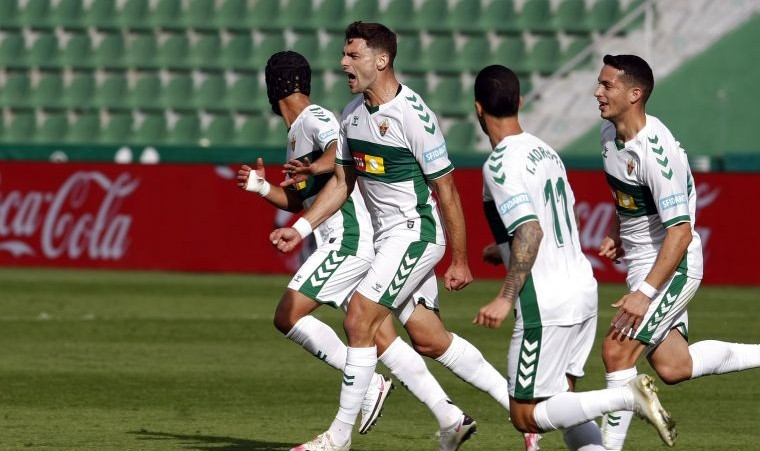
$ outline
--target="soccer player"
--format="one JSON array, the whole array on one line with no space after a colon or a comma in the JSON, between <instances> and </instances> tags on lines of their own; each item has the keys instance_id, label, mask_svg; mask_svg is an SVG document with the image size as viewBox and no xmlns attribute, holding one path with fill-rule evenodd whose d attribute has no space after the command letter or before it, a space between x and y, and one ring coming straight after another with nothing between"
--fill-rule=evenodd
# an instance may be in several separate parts
<instances>
[{"instance_id":1,"label":"soccer player","mask_svg":"<svg viewBox=\"0 0 760 451\"><path fill-rule=\"evenodd\" d=\"M596 327L597 287L590 264L582 252L573 209L575 201L562 160L549 145L522 129L518 119L518 110L521 103L519 81L514 72L504 66L492 65L481 70L475 80L475 107L479 122L494 149L483 166L485 211L508 271L501 288L492 301L481 308L473 322L491 328L499 327L514 306L516 319L508 354L508 373L511 419L515 428L523 432L540 432L562 429L569 449L603 450L600 429L592 420L608 412L620 410L635 411L654 425L665 442L672 446L675 436L669 416L659 404L651 377L643 375L618 388L578 393L572 392L577 378L583 376L583 367L593 344Z\"/></svg>"},{"instance_id":2,"label":"soccer player","mask_svg":"<svg viewBox=\"0 0 760 451\"><path fill-rule=\"evenodd\" d=\"M317 234L319 246L292 278L277 307L274 322L277 329L321 360L342 372L346 363L347 348L331 328L310 314L320 306L325 304L345 310L350 294L367 271L374 254L371 223L362 199L357 193L348 198L342 208L321 225ZM289 130L287 152L288 159L327 158L333 163L339 124L333 114L310 101L310 67L305 58L296 52L286 51L271 55L265 70L268 96L274 112L281 116ZM380 327L376 340L379 358L411 392L431 409L436 418L445 423L453 412L462 412L449 399L439 384L428 370L422 357L397 335L389 317ZM292 211L306 210L331 176L316 176L297 184L282 183L295 189L273 186L265 180L263 162L259 159L254 169L243 165L237 177L240 188L257 193L274 206ZM377 419L392 385L392 381L374 372L369 388L361 403L360 433L366 433ZM415 296L434 298L437 294L437 286L422 286Z\"/></svg>"},{"instance_id":3,"label":"soccer player","mask_svg":"<svg viewBox=\"0 0 760 451\"><path fill-rule=\"evenodd\" d=\"M357 182L370 214L374 228L375 255L370 269L353 294L344 323L349 345L344 380L341 390L339 411L329 430L295 450L350 450L352 428L377 362L374 340L380 326L392 310L400 319L418 352L435 359L466 381L487 392L508 409L508 390L506 381L469 342L447 331L438 314L438 297L411 296L419 287L429 283L436 287L434 268L445 252L444 224L452 248L452 262L444 277L445 287L450 290L463 289L472 279L467 260L463 215L443 137L436 118L418 94L398 82L392 69L396 50L396 34L381 24L355 22L347 27L342 65L352 94L362 94L349 103L343 113L333 176L309 210L290 228L276 230L270 235L273 245L283 252L290 251L317 226L333 214L352 193ZM441 431L439 451L455 450L476 431L475 420L452 406L448 420Z\"/></svg>"},{"instance_id":4,"label":"soccer player","mask_svg":"<svg viewBox=\"0 0 760 451\"><path fill-rule=\"evenodd\" d=\"M665 384L673 384L711 374L721 374L760 366L760 345L740 344L709 340L689 345L687 341L687 305L696 292L703 274L703 262L700 238L695 229L696 189L685 152L665 125L656 117L646 114L645 105L655 85L651 67L641 58L634 55L605 55L595 94L604 123L601 130L601 141L604 170L616 204L617 217L608 235L601 243L599 255L615 260L622 259L628 267L627 284L630 291L611 306L619 309L603 342L603 355L608 388L624 385L637 376L635 363L643 353ZM607 414L602 424L604 444L610 450L622 449L631 416L623 411Z\"/></svg>"}]
</instances>

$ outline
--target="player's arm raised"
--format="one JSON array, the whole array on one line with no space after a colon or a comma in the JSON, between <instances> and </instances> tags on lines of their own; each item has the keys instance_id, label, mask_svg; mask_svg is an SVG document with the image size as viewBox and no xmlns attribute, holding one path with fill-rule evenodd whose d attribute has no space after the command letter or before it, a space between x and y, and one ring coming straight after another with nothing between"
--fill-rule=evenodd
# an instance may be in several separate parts
<instances>
[{"instance_id":1,"label":"player's arm raised","mask_svg":"<svg viewBox=\"0 0 760 451\"><path fill-rule=\"evenodd\" d=\"M295 159L291 160L283 166L283 172L289 174L289 178L280 183L280 186L285 187L299 183L306 180L312 176L327 173L334 171L336 151L337 147L337 141L334 141L327 146L324 152L318 159L313 162L306 158L303 162Z\"/></svg>"},{"instance_id":2,"label":"player's arm raised","mask_svg":"<svg viewBox=\"0 0 760 451\"><path fill-rule=\"evenodd\" d=\"M277 208L292 212L300 212L303 208L302 202L299 196L294 191L284 189L278 186L274 186L267 182L265 176L265 171L262 157L258 158L254 166L242 165L239 170L236 178L238 187L247 191L254 192L258 194L271 204Z\"/></svg>"},{"instance_id":3,"label":"player's arm raised","mask_svg":"<svg viewBox=\"0 0 760 451\"><path fill-rule=\"evenodd\" d=\"M459 290L468 285L473 279L468 263L465 223L463 211L458 191L454 183L452 172L429 182L438 197L440 209L452 255L451 263L444 276L445 287L449 290Z\"/></svg>"}]
</instances>

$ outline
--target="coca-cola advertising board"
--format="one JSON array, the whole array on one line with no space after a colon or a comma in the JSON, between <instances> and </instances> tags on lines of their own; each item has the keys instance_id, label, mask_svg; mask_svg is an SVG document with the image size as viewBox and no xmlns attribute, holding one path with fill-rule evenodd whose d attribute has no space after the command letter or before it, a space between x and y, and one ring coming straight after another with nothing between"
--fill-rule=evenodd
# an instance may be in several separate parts
<instances>
[{"instance_id":1,"label":"coca-cola advertising board","mask_svg":"<svg viewBox=\"0 0 760 451\"><path fill-rule=\"evenodd\" d=\"M269 244L268 235L276 223L287 223L288 219L275 216L276 210L255 194L237 189L234 179L237 167L187 164L138 165L0 162L0 266L29 266L271 273L291 273L298 263L299 253L281 255ZM705 252L705 282L725 284L760 284L753 272L760 245L749 237L746 228L730 224L728 217L741 218L742 224L752 224L760 220L760 213L754 208L744 208L746 188L760 183L760 174L706 173L695 176L699 198L697 221ZM596 251L615 213L602 171L570 171L569 178L578 201L576 208L581 224L581 243L600 281L623 281L625 268L596 256ZM482 212L480 168L455 170L455 178L465 211L471 269L477 278L498 278L504 275L504 266L492 266L482 261L481 249L492 240ZM272 165L266 169L271 180L281 179L281 168ZM446 259L438 269L445 270Z\"/></svg>"}]
</instances>

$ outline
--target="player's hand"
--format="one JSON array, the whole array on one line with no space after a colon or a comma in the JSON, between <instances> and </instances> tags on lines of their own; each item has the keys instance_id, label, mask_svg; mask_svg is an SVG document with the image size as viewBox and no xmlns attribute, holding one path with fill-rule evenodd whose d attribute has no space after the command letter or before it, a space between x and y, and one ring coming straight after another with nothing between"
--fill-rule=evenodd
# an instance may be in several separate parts
<instances>
[{"instance_id":1,"label":"player's hand","mask_svg":"<svg viewBox=\"0 0 760 451\"><path fill-rule=\"evenodd\" d=\"M452 291L462 289L472 282L473 278L468 265L465 263L454 263L452 262L444 275L444 285L447 290Z\"/></svg>"},{"instance_id":2,"label":"player's hand","mask_svg":"<svg viewBox=\"0 0 760 451\"><path fill-rule=\"evenodd\" d=\"M499 265L503 263L503 260L498 246L495 242L487 245L483 248L482 255L483 260L488 263L494 265Z\"/></svg>"},{"instance_id":3,"label":"player's hand","mask_svg":"<svg viewBox=\"0 0 760 451\"><path fill-rule=\"evenodd\" d=\"M503 297L497 297L488 304L482 307L476 317L472 322L479 325L490 328L498 328L510 312L512 308L513 302Z\"/></svg>"},{"instance_id":4,"label":"player's hand","mask_svg":"<svg viewBox=\"0 0 760 451\"><path fill-rule=\"evenodd\" d=\"M313 175L310 161L308 157L306 157L303 162L293 158L283 165L283 173L287 174L290 176L280 183L280 187L285 187L298 184L306 180Z\"/></svg>"},{"instance_id":5,"label":"player's hand","mask_svg":"<svg viewBox=\"0 0 760 451\"><path fill-rule=\"evenodd\" d=\"M615 329L626 335L636 330L640 326L644 316L648 310L651 300L645 295L638 291L625 294L622 298L611 306L619 309L612 321L611 326Z\"/></svg>"},{"instance_id":6,"label":"player's hand","mask_svg":"<svg viewBox=\"0 0 760 451\"><path fill-rule=\"evenodd\" d=\"M279 228L270 233L270 241L274 247L282 253L286 253L291 251L303 240L297 230L291 227L287 227L285 228Z\"/></svg>"},{"instance_id":7,"label":"player's hand","mask_svg":"<svg viewBox=\"0 0 760 451\"><path fill-rule=\"evenodd\" d=\"M269 190L269 184L265 179L265 170L262 158L258 158L253 168L247 165L242 165L236 177L238 187L247 191L255 192L261 195L266 195Z\"/></svg>"},{"instance_id":8,"label":"player's hand","mask_svg":"<svg viewBox=\"0 0 760 451\"><path fill-rule=\"evenodd\" d=\"M620 242L617 242L608 236L606 236L601 242L598 255L602 257L605 257L615 262L616 263L620 263L620 258L622 258L624 254L624 251Z\"/></svg>"}]
</instances>

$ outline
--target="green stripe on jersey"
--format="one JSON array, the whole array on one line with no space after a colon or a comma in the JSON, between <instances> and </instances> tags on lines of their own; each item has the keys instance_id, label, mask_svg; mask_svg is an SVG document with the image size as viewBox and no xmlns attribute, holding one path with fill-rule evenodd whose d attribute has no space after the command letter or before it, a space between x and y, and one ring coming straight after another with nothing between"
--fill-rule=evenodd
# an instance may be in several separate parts
<instances>
[{"instance_id":1,"label":"green stripe on jersey","mask_svg":"<svg viewBox=\"0 0 760 451\"><path fill-rule=\"evenodd\" d=\"M420 240L427 242L435 242L436 238L436 222L430 202L431 192L424 178L418 176L413 179L415 193L417 201L416 211L419 214L421 223L420 228Z\"/></svg>"},{"instance_id":2,"label":"green stripe on jersey","mask_svg":"<svg viewBox=\"0 0 760 451\"><path fill-rule=\"evenodd\" d=\"M635 338L640 341L646 344L652 344L651 340L659 324L666 315L671 309L682 292L687 280L687 275L677 272L669 286L666 289L665 295L660 299L656 310L639 332Z\"/></svg>"},{"instance_id":3,"label":"green stripe on jersey","mask_svg":"<svg viewBox=\"0 0 760 451\"><path fill-rule=\"evenodd\" d=\"M529 274L519 294L520 306L524 328L542 327L542 326L540 313L534 283L532 279L532 274Z\"/></svg>"},{"instance_id":4,"label":"green stripe on jersey","mask_svg":"<svg viewBox=\"0 0 760 451\"><path fill-rule=\"evenodd\" d=\"M358 175L388 183L407 181L422 175L421 168L411 151L407 148L387 146L362 140L348 138L348 147L354 158ZM376 166L368 168L370 159L377 162Z\"/></svg>"},{"instance_id":5,"label":"green stripe on jersey","mask_svg":"<svg viewBox=\"0 0 760 451\"><path fill-rule=\"evenodd\" d=\"M542 327L527 328L523 330L523 337L520 349L516 376L514 397L517 399L529 400L534 398L537 370L540 356L542 333Z\"/></svg>"},{"instance_id":6,"label":"green stripe on jersey","mask_svg":"<svg viewBox=\"0 0 760 451\"><path fill-rule=\"evenodd\" d=\"M626 183L614 177L608 173L605 173L608 184L615 193L616 201L616 208L618 213L623 216L634 217L657 214L657 208L650 189L646 186L639 186Z\"/></svg>"},{"instance_id":7,"label":"green stripe on jersey","mask_svg":"<svg viewBox=\"0 0 760 451\"><path fill-rule=\"evenodd\" d=\"M537 216L533 214L531 214L522 217L512 223L508 228L508 233L513 234L518 227L524 223L533 220L538 220Z\"/></svg>"},{"instance_id":8,"label":"green stripe on jersey","mask_svg":"<svg viewBox=\"0 0 760 451\"><path fill-rule=\"evenodd\" d=\"M341 300L322 299L319 295L321 290L340 265L348 256L342 255L335 251L331 251L318 267L301 286L298 291L302 293L311 299L321 303L330 305L336 308Z\"/></svg>"},{"instance_id":9,"label":"green stripe on jersey","mask_svg":"<svg viewBox=\"0 0 760 451\"><path fill-rule=\"evenodd\" d=\"M379 303L391 309L397 297L420 258L424 253L429 243L422 241L416 241L409 244L405 253L401 260L392 280L387 289L380 299Z\"/></svg>"},{"instance_id":10,"label":"green stripe on jersey","mask_svg":"<svg viewBox=\"0 0 760 451\"><path fill-rule=\"evenodd\" d=\"M356 255L359 245L361 233L356 212L356 208L352 198L349 197L339 211L341 212L343 220L343 226L344 230L342 238L341 245L339 252L342 255Z\"/></svg>"}]
</instances>

